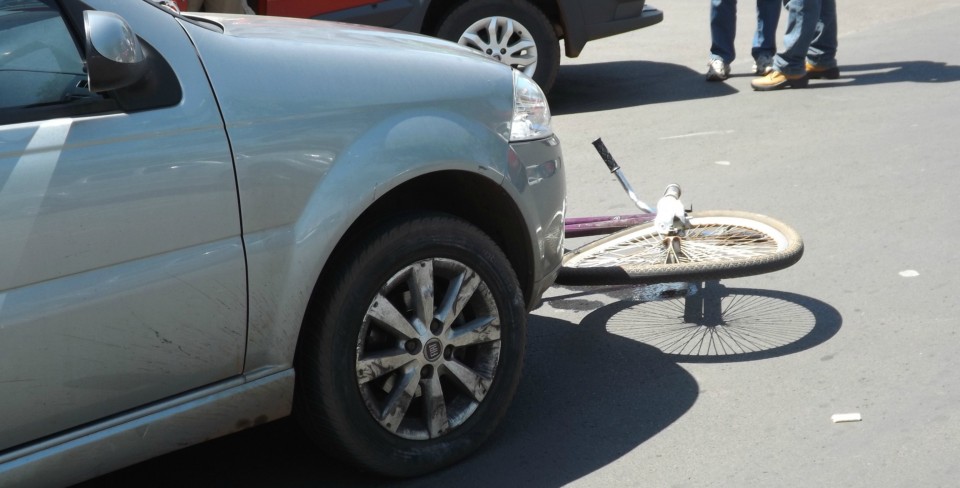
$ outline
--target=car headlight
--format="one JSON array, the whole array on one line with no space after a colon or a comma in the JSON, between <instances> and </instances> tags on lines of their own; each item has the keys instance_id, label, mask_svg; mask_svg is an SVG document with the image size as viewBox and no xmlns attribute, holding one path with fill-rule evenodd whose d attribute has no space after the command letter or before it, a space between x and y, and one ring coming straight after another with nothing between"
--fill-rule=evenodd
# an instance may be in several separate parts
<instances>
[{"instance_id":1,"label":"car headlight","mask_svg":"<svg viewBox=\"0 0 960 488\"><path fill-rule=\"evenodd\" d=\"M511 125L510 141L512 142L543 138L553 134L551 123L551 114L545 95L539 85L530 78L514 69L514 100L513 117Z\"/></svg>"}]
</instances>

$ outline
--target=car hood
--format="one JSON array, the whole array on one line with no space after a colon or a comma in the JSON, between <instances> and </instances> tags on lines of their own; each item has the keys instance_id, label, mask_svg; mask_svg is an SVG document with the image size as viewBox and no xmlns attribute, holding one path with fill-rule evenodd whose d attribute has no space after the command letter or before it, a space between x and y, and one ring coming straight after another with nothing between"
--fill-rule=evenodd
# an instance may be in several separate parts
<instances>
[{"instance_id":1,"label":"car hood","mask_svg":"<svg viewBox=\"0 0 960 488\"><path fill-rule=\"evenodd\" d=\"M191 15L187 19L200 19L192 23L181 21L192 39L219 100L225 121L229 124L274 116L289 117L299 114L318 114L403 103L436 106L438 102L464 104L464 110L474 111L479 107L488 107L498 112L511 113L513 92L511 68L457 44L425 36L386 29L318 20L222 14ZM211 22L223 28L210 28Z\"/></svg>"},{"instance_id":2,"label":"car hood","mask_svg":"<svg viewBox=\"0 0 960 488\"><path fill-rule=\"evenodd\" d=\"M183 17L214 23L221 27L224 35L240 38L309 43L335 44L344 47L393 47L469 56L488 59L480 53L448 41L426 36L377 27L309 19L299 19L269 16L185 12Z\"/></svg>"},{"instance_id":3,"label":"car hood","mask_svg":"<svg viewBox=\"0 0 960 488\"><path fill-rule=\"evenodd\" d=\"M390 144L419 149L443 145L417 131L415 136L404 132L407 128L428 127L440 119L474 135L471 139L484 141L478 148L507 142L513 109L513 74L510 67L452 43L410 33L340 23L268 17L207 14L201 17L221 25L223 31L181 20L207 73L237 158L301 161L310 164L308 155L330 160L361 150L373 151ZM390 161L387 156L369 156L369 160ZM267 158L264 147L274 148ZM472 150L468 148L460 151L467 156Z\"/></svg>"}]
</instances>

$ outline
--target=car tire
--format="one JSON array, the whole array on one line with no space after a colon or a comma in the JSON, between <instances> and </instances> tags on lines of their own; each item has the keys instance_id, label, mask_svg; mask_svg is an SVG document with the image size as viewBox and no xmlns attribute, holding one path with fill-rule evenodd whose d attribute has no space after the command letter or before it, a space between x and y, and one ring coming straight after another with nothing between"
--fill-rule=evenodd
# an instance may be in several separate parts
<instances>
[{"instance_id":1,"label":"car tire","mask_svg":"<svg viewBox=\"0 0 960 488\"><path fill-rule=\"evenodd\" d=\"M551 22L545 14L535 6L524 0L479 0L466 2L452 11L442 20L437 32L437 37L455 42L478 50L531 76L545 92L549 92L558 74L560 62L560 51L559 40ZM493 48L500 41L505 41L507 46L521 47L520 43L532 40L535 46L532 55L535 65L525 64L531 60L524 60L520 63L511 63L504 56L512 53L505 50L498 52ZM505 36L507 21L518 27L511 36ZM497 28L492 30L500 35L491 35L488 27L492 19L497 24ZM524 50L525 57L531 55L531 50Z\"/></svg>"},{"instance_id":2,"label":"car tire","mask_svg":"<svg viewBox=\"0 0 960 488\"><path fill-rule=\"evenodd\" d=\"M416 476L452 464L477 449L488 438L505 415L519 382L525 345L526 311L516 276L506 256L488 236L468 222L445 214L414 215L383 225L350 251L328 281L319 285L308 310L297 351L295 414L310 437L330 454L375 473L396 477Z\"/></svg>"}]
</instances>

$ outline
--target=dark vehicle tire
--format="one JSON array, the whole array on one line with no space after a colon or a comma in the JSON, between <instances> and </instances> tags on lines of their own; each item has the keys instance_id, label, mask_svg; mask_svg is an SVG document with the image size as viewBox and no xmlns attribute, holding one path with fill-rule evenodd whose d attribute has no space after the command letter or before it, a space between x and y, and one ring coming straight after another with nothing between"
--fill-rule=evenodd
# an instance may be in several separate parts
<instances>
[{"instance_id":1,"label":"dark vehicle tire","mask_svg":"<svg viewBox=\"0 0 960 488\"><path fill-rule=\"evenodd\" d=\"M441 23L436 36L476 49L497 60L513 67L533 78L545 92L549 92L556 78L560 63L560 52L559 41L551 22L543 12L533 5L523 0L480 0L467 2L453 10Z\"/></svg>"},{"instance_id":2,"label":"dark vehicle tire","mask_svg":"<svg viewBox=\"0 0 960 488\"><path fill-rule=\"evenodd\" d=\"M453 463L477 449L500 423L518 386L525 346L526 312L516 276L506 256L488 236L467 222L449 215L417 215L383 225L355 248L327 283L319 286L306 317L297 352L295 413L311 438L332 455L379 474L398 477L416 476Z\"/></svg>"}]
</instances>

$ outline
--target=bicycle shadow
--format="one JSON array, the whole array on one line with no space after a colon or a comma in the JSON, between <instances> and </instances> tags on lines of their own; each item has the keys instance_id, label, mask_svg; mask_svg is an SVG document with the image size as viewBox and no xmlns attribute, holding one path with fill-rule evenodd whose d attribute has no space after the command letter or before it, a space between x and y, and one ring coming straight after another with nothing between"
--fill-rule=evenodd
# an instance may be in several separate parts
<instances>
[{"instance_id":1,"label":"bicycle shadow","mask_svg":"<svg viewBox=\"0 0 960 488\"><path fill-rule=\"evenodd\" d=\"M699 395L699 385L689 373L655 348L599 329L544 316L531 316L524 375L514 405L492 446L451 469L402 486L418 487L445 486L481 487L500 486L551 487L567 485L610 464L649 440L683 416L694 404Z\"/></svg>"},{"instance_id":2,"label":"bicycle shadow","mask_svg":"<svg viewBox=\"0 0 960 488\"><path fill-rule=\"evenodd\" d=\"M926 61L905 61L901 62L873 63L856 65L840 65L840 78L836 80L818 80L808 86L811 87L822 88L844 86L864 86L869 85L908 82L923 83L947 83L960 81L960 66L949 65L944 62Z\"/></svg>"},{"instance_id":3,"label":"bicycle shadow","mask_svg":"<svg viewBox=\"0 0 960 488\"><path fill-rule=\"evenodd\" d=\"M704 81L704 75L685 66L673 64L645 61L618 61L614 62L570 65L561 65L556 83L548 96L552 112L557 115L610 110L643 105L709 98L734 94L739 91L725 83L709 83Z\"/></svg>"},{"instance_id":4,"label":"bicycle shadow","mask_svg":"<svg viewBox=\"0 0 960 488\"><path fill-rule=\"evenodd\" d=\"M760 360L787 355L812 348L827 341L838 332L842 324L842 315L829 304L810 297L788 292L746 288L729 288L717 281L690 285L684 293L666 288L666 295L650 297L629 288L612 289L606 293L621 300L598 308L585 317L581 324L601 328L612 334L638 341L656 348L677 363L724 363Z\"/></svg>"},{"instance_id":5,"label":"bicycle shadow","mask_svg":"<svg viewBox=\"0 0 960 488\"><path fill-rule=\"evenodd\" d=\"M654 347L592 327L585 327L560 319L531 315L528 325L528 347L519 391L500 428L477 453L445 470L411 480L386 479L358 471L320 453L299 432L294 422L283 420L169 454L86 483L81 488L138 486L143 487L297 487L301 486L414 487L455 486L464 488L498 486L550 487L568 484L613 462L668 427L693 406L699 394L699 385L687 371Z\"/></svg>"}]
</instances>

